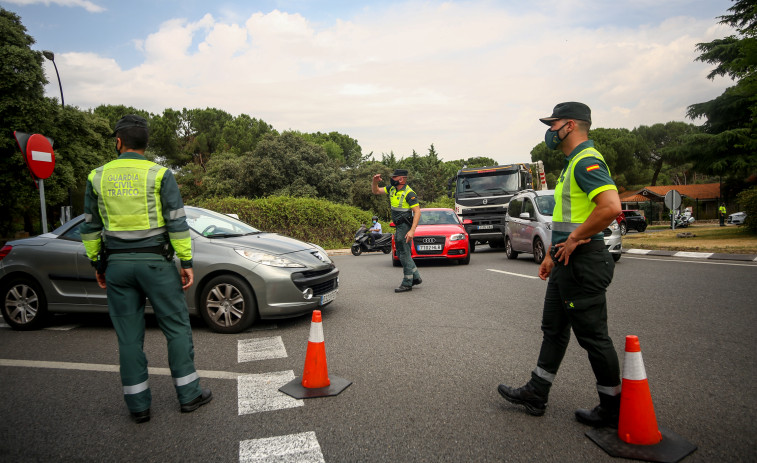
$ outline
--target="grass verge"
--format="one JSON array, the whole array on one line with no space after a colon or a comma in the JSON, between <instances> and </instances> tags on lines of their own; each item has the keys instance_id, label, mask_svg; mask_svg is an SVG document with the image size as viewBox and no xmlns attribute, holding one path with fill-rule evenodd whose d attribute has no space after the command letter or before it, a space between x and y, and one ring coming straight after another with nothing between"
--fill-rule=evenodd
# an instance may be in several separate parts
<instances>
[{"instance_id":1,"label":"grass verge","mask_svg":"<svg viewBox=\"0 0 757 463\"><path fill-rule=\"evenodd\" d=\"M744 227L734 226L721 227L717 225L706 224L700 225L695 224L687 228L673 230L661 227L650 227L644 233L630 232L623 237L623 249L638 249L705 252L739 254L757 254L757 236L748 232ZM695 236L679 239L678 235L689 233Z\"/></svg>"}]
</instances>

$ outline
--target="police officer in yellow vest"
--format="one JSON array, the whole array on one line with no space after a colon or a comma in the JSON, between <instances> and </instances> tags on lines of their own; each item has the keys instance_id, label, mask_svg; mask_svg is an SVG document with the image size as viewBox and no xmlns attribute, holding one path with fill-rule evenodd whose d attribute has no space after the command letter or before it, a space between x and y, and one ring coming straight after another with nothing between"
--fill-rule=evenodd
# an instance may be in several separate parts
<instances>
[{"instance_id":1,"label":"police officer in yellow vest","mask_svg":"<svg viewBox=\"0 0 757 463\"><path fill-rule=\"evenodd\" d=\"M555 207L553 212L551 258L544 259L539 269L540 279L549 279L544 302L542 321L543 340L536 367L526 385L517 389L504 385L498 387L499 392L507 401L524 406L529 414L539 416L544 415L549 392L568 345L571 327L579 343L587 352L595 377L600 404L592 410L580 409L575 412L578 421L596 427L608 426L617 427L620 404L621 381L618 357L608 331L607 320L606 289L613 278L614 262L603 241L603 230L620 214L621 206L617 190L606 163L587 135L592 121L589 107L582 103L569 102L556 105L551 116L539 120L550 126L545 135L546 144L551 149L560 149L565 155L564 166L555 189Z\"/></svg>"},{"instance_id":2,"label":"police officer in yellow vest","mask_svg":"<svg viewBox=\"0 0 757 463\"><path fill-rule=\"evenodd\" d=\"M411 250L414 234L420 219L420 205L416 194L407 183L408 171L404 169L395 169L390 180L390 186L381 187L377 186L381 179L381 174L374 174L372 184L372 193L389 195L391 204L391 217L396 229L395 242L398 257L403 267L403 279L401 285L394 291L399 293L411 291L414 286L423 283L420 274L412 258Z\"/></svg>"},{"instance_id":3,"label":"police officer in yellow vest","mask_svg":"<svg viewBox=\"0 0 757 463\"><path fill-rule=\"evenodd\" d=\"M150 300L160 328L167 340L169 366L182 412L191 412L212 400L211 390L201 390L194 362L193 341L183 289L189 288L193 282L191 239L177 182L170 170L145 159L144 154L148 140L147 120L139 116L127 115L117 122L114 133L118 158L92 171L88 176L85 195L85 222L81 227L81 237L87 253L93 264L99 286L106 289L110 316L118 338L121 379L125 401L133 420L139 423L150 420L151 394L148 381L147 359L143 351L145 329L144 312L146 296ZM181 262L181 272L177 271L173 258L174 250Z\"/></svg>"},{"instance_id":4,"label":"police officer in yellow vest","mask_svg":"<svg viewBox=\"0 0 757 463\"><path fill-rule=\"evenodd\" d=\"M721 205L719 208L719 225L721 226L725 226L725 220L727 212L726 208L725 203L721 203Z\"/></svg>"}]
</instances>

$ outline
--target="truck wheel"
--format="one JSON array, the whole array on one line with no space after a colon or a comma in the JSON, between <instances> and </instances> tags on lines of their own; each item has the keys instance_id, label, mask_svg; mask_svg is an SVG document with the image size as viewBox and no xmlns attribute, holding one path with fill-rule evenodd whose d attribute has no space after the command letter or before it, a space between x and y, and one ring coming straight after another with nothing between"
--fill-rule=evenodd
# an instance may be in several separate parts
<instances>
[{"instance_id":1,"label":"truck wheel","mask_svg":"<svg viewBox=\"0 0 757 463\"><path fill-rule=\"evenodd\" d=\"M535 263L540 264L545 257L546 251L543 243L541 239L537 236L534 240L533 247L533 259Z\"/></svg>"},{"instance_id":2,"label":"truck wheel","mask_svg":"<svg viewBox=\"0 0 757 463\"><path fill-rule=\"evenodd\" d=\"M512 247L511 241L508 236L505 239L505 247L506 257L509 259L517 259L518 255L518 252L514 251Z\"/></svg>"}]
</instances>

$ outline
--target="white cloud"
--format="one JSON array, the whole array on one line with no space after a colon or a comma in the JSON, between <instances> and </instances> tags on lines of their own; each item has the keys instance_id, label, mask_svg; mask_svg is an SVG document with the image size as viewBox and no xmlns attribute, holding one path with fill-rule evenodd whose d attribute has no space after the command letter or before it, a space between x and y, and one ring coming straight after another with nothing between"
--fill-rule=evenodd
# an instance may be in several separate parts
<instances>
[{"instance_id":1,"label":"white cloud","mask_svg":"<svg viewBox=\"0 0 757 463\"><path fill-rule=\"evenodd\" d=\"M66 52L55 59L63 77L67 103L90 108L104 103L133 105L160 114L167 106L175 109L212 107L265 120L279 130L338 131L357 139L365 151L409 156L413 149L424 154L432 143L445 160L485 154L503 163L530 160L530 149L542 139L545 127L536 119L548 114L558 101L582 100L593 108L594 127L628 127L684 119L686 106L718 96L729 83L723 79L713 82L705 78L710 66L696 62L695 44L728 35L728 31L711 20L700 21L683 17L637 28L574 26L569 17L551 14L549 8L533 13L515 13L487 1L439 4L423 3L391 4L363 10L358 16L320 28L301 15L280 12L256 13L242 21L219 20L208 14L195 22L177 19L168 21L138 44L144 55L143 63L131 69L121 69L116 61L90 55Z\"/></svg>"},{"instance_id":2,"label":"white cloud","mask_svg":"<svg viewBox=\"0 0 757 463\"><path fill-rule=\"evenodd\" d=\"M91 13L100 13L106 11L106 9L92 2L85 0L6 0L7 3L23 6L27 6L39 4L43 4L46 6L55 5L67 7L80 7Z\"/></svg>"}]
</instances>

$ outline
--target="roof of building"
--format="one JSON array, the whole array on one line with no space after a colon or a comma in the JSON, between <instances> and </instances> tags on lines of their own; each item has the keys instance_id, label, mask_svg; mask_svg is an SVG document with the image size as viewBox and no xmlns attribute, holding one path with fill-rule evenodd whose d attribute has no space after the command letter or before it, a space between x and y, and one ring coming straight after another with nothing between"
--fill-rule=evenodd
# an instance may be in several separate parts
<instances>
[{"instance_id":1,"label":"roof of building","mask_svg":"<svg viewBox=\"0 0 757 463\"><path fill-rule=\"evenodd\" d=\"M621 202L642 202L652 200L658 200L664 197L669 191L674 189L678 191L682 196L693 199L707 199L716 200L721 197L719 183L711 183L707 184L675 185L648 186L639 190L623 192L620 197Z\"/></svg>"}]
</instances>

